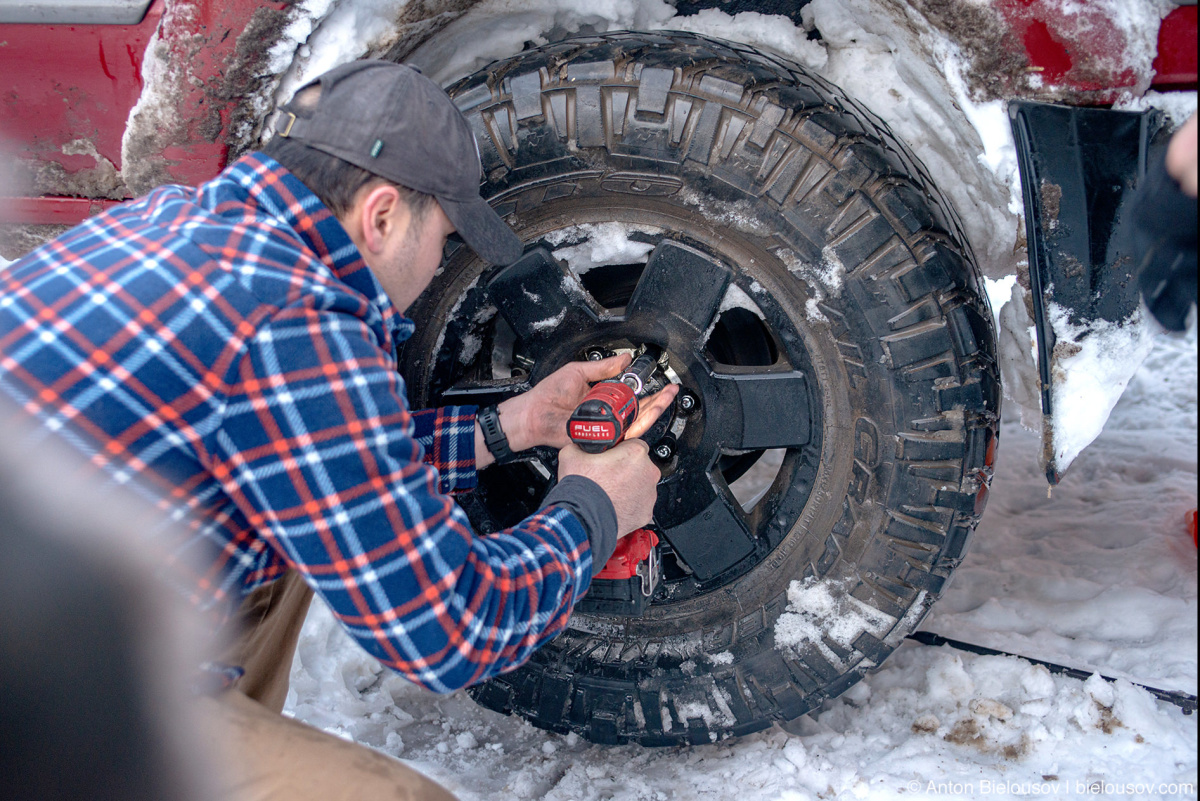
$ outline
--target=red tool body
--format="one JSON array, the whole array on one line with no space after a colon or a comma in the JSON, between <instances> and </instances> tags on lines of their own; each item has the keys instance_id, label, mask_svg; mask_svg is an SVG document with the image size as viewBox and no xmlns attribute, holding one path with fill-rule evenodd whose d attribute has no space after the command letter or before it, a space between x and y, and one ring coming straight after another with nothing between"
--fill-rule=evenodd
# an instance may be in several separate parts
<instances>
[{"instance_id":1,"label":"red tool body","mask_svg":"<svg viewBox=\"0 0 1200 801\"><path fill-rule=\"evenodd\" d=\"M583 451L590 453L600 453L614 446L622 440L628 427L636 418L639 406L638 399L633 389L624 383L617 381L605 381L594 386L568 421L569 436Z\"/></svg>"},{"instance_id":2,"label":"red tool body","mask_svg":"<svg viewBox=\"0 0 1200 801\"><path fill-rule=\"evenodd\" d=\"M647 393L649 379L657 367L661 351L656 348L647 348L620 376L596 383L568 420L568 435L575 444L587 453L602 453L622 441L628 428L636 419L639 408L639 398Z\"/></svg>"},{"instance_id":3,"label":"red tool body","mask_svg":"<svg viewBox=\"0 0 1200 801\"><path fill-rule=\"evenodd\" d=\"M660 539L651 529L639 529L620 539L613 554L601 570L594 575L595 579L584 602L589 611L600 613L618 612L639 615L644 612L662 577L661 558L657 548Z\"/></svg>"},{"instance_id":4,"label":"red tool body","mask_svg":"<svg viewBox=\"0 0 1200 801\"><path fill-rule=\"evenodd\" d=\"M652 550L658 543L658 536L650 529L638 529L618 541L615 551L602 570L594 576L598 579L629 579L638 575L638 565L650 558Z\"/></svg>"}]
</instances>

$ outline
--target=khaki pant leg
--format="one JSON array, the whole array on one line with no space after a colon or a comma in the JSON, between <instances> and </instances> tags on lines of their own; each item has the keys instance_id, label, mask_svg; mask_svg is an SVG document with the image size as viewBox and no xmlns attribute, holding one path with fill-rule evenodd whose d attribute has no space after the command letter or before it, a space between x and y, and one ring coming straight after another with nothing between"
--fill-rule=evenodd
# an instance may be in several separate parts
<instances>
[{"instance_id":1,"label":"khaki pant leg","mask_svg":"<svg viewBox=\"0 0 1200 801\"><path fill-rule=\"evenodd\" d=\"M220 777L219 798L232 801L454 801L454 796L430 779L398 761L361 745L350 743L279 714L231 689L216 697L199 699L199 723L225 768Z\"/></svg>"},{"instance_id":2,"label":"khaki pant leg","mask_svg":"<svg viewBox=\"0 0 1200 801\"><path fill-rule=\"evenodd\" d=\"M237 690L277 713L283 709L289 686L290 672L299 635L307 615L313 592L298 573L290 571L278 580L255 590L245 599L230 624L231 631L230 644L219 661L244 668L246 674L237 682Z\"/></svg>"},{"instance_id":3,"label":"khaki pant leg","mask_svg":"<svg viewBox=\"0 0 1200 801\"><path fill-rule=\"evenodd\" d=\"M234 688L214 698L198 698L200 726L222 763L219 798L234 801L337 801L344 799L379 799L383 801L454 801L454 797L441 786L398 761L360 745L350 743L279 714L285 703L295 649L312 597L312 591L298 574L290 570L283 578L256 590L244 600L233 620L232 642L221 658L224 663L241 666L246 672Z\"/></svg>"}]
</instances>

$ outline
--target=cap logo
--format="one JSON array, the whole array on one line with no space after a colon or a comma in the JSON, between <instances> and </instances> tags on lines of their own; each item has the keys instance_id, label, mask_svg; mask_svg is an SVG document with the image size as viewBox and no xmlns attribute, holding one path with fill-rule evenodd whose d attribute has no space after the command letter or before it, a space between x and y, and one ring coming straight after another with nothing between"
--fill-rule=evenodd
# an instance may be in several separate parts
<instances>
[{"instance_id":1,"label":"cap logo","mask_svg":"<svg viewBox=\"0 0 1200 801\"><path fill-rule=\"evenodd\" d=\"M384 144L383 140L379 139L376 139L370 150L370 156L373 158L377 158L383 150Z\"/></svg>"}]
</instances>

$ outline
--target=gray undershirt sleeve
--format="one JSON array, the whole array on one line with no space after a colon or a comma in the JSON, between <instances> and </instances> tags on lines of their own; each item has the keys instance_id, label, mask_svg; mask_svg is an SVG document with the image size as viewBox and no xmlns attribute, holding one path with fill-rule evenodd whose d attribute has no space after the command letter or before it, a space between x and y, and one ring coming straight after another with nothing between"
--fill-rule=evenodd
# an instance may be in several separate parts
<instances>
[{"instance_id":1,"label":"gray undershirt sleeve","mask_svg":"<svg viewBox=\"0 0 1200 801\"><path fill-rule=\"evenodd\" d=\"M558 505L569 509L581 522L587 532L593 558L593 574L599 572L614 552L617 542L617 520L614 506L607 494L596 482L583 476L569 475L562 479L546 496L542 506Z\"/></svg>"}]
</instances>

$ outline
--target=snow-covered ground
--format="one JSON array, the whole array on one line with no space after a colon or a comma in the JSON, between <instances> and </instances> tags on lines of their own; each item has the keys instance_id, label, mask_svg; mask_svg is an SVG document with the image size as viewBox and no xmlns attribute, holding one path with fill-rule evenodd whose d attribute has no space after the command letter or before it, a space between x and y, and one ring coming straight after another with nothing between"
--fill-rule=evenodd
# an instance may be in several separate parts
<instances>
[{"instance_id":1,"label":"snow-covered ground","mask_svg":"<svg viewBox=\"0 0 1200 801\"><path fill-rule=\"evenodd\" d=\"M297 718L399 757L442 783L466 801L515 798L646 800L687 799L991 798L1040 795L1127 798L1196 798L1198 720L1124 682L1061 678L1016 658L978 656L906 642L881 669L789 733L778 728L732 741L692 748L605 747L549 733L476 706L465 693L433 696L385 670L348 640L324 608L313 609L301 637L287 710ZM1049 497L1036 460L1038 438L1012 421L1004 423L993 493L971 553L956 574L953 585L921 628L948 636L1194 695L1197 684L1197 552L1184 526L1185 513L1197 505L1197 344L1195 328L1184 338L1161 337L1113 413L1104 434L1083 454L1063 484Z\"/></svg>"}]
</instances>

